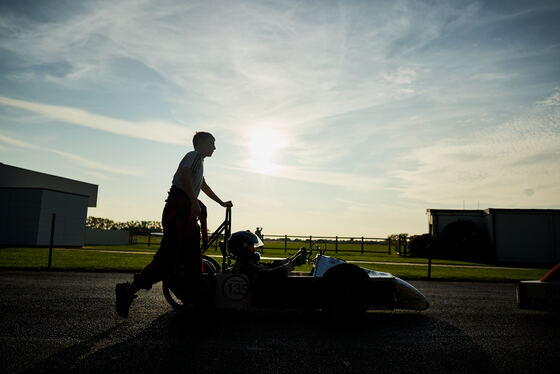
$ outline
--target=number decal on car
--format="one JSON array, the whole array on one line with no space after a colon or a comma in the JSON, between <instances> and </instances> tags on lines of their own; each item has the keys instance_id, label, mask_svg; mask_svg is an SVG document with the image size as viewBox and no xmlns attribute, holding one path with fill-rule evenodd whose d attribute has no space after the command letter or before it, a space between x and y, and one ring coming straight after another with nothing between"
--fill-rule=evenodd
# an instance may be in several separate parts
<instances>
[{"instance_id":1,"label":"number decal on car","mask_svg":"<svg viewBox=\"0 0 560 374\"><path fill-rule=\"evenodd\" d=\"M225 298L231 301L237 302L246 299L249 293L249 286L247 280L243 276L237 275L230 275L224 282L222 287L222 291Z\"/></svg>"}]
</instances>

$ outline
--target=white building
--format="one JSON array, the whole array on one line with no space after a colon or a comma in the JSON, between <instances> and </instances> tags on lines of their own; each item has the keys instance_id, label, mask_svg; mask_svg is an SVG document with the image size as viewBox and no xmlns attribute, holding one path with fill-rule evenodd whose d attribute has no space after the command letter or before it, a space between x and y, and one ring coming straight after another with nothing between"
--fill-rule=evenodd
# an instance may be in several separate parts
<instances>
[{"instance_id":1,"label":"white building","mask_svg":"<svg viewBox=\"0 0 560 374\"><path fill-rule=\"evenodd\" d=\"M496 254L496 261L500 263L553 264L560 262L560 210L550 209L497 209L475 210L461 210L427 209L428 216L429 232L432 236L438 236L448 224L462 220L469 220L473 222L484 232L488 234Z\"/></svg>"},{"instance_id":2,"label":"white building","mask_svg":"<svg viewBox=\"0 0 560 374\"><path fill-rule=\"evenodd\" d=\"M48 246L50 242L53 213L55 217L55 223L53 243L56 246L83 246L87 209L96 206L98 186L96 185L20 168L0 163L0 245L37 246Z\"/></svg>"}]
</instances>

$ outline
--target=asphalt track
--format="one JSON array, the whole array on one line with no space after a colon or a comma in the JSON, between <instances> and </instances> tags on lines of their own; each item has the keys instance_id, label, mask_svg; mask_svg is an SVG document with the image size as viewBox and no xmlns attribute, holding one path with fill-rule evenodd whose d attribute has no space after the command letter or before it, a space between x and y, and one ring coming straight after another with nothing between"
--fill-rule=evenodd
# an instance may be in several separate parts
<instances>
[{"instance_id":1,"label":"asphalt track","mask_svg":"<svg viewBox=\"0 0 560 374\"><path fill-rule=\"evenodd\" d=\"M361 320L336 322L329 321L318 312L277 311L213 312L202 316L173 312L163 298L160 285L147 292L142 292L133 305L129 319L122 320L114 313L114 286L116 282L130 279L130 274L98 273L0 271L0 373L68 372L91 373L207 372L240 373L272 373L295 372L324 373L356 372L367 373L514 373L558 373L560 366L560 314L520 310L514 304L514 283L413 282L431 301L431 308L423 312L369 312Z\"/></svg>"}]
</instances>

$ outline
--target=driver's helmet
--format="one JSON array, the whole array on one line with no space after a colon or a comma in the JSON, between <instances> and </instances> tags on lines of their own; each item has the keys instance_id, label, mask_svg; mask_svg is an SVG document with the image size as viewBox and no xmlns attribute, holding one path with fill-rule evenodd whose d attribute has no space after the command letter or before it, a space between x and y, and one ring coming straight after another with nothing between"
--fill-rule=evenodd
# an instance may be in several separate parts
<instances>
[{"instance_id":1,"label":"driver's helmet","mask_svg":"<svg viewBox=\"0 0 560 374\"><path fill-rule=\"evenodd\" d=\"M245 231L239 231L232 234L228 241L228 248L230 253L238 259L247 260L253 262L258 262L260 259L260 254L256 250L264 245L260 238L249 230Z\"/></svg>"}]
</instances>

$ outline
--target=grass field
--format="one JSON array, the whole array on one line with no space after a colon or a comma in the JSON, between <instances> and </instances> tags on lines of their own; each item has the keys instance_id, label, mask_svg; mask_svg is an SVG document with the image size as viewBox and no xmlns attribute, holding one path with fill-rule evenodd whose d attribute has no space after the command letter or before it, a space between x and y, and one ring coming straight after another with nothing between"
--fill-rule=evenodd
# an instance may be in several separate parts
<instances>
[{"instance_id":1,"label":"grass field","mask_svg":"<svg viewBox=\"0 0 560 374\"><path fill-rule=\"evenodd\" d=\"M128 272L139 271L150 262L158 246L143 244L138 244L130 246L90 246L82 248L54 248L52 258L52 270L103 271L121 271ZM549 269L519 269L503 268L469 262L445 260L432 260L431 278L439 280L490 281L510 282L520 280L540 279ZM337 257L348 261L359 261L358 265L378 271L387 272L404 279L427 279L428 268L426 259L405 257L381 251L377 253L369 253L349 252L340 247L337 254L327 248L326 255ZM40 270L48 267L49 248L2 248L0 252L0 268ZM301 245L290 247L285 253L283 241L280 247L274 246L277 242L265 243L263 257L286 257L295 253ZM220 252L211 247L205 254L218 257ZM309 263L298 268L299 271L308 271L312 268ZM350 252L355 249L350 247Z\"/></svg>"}]
</instances>

